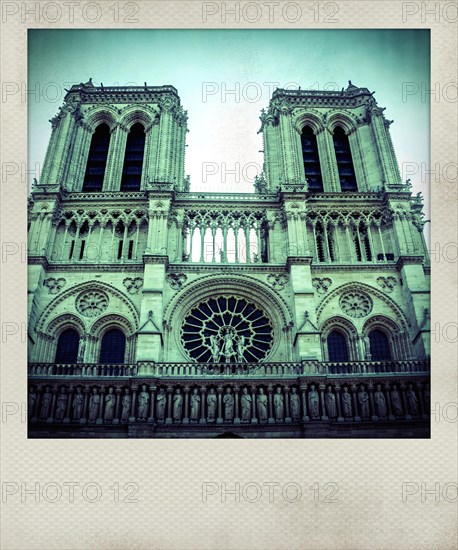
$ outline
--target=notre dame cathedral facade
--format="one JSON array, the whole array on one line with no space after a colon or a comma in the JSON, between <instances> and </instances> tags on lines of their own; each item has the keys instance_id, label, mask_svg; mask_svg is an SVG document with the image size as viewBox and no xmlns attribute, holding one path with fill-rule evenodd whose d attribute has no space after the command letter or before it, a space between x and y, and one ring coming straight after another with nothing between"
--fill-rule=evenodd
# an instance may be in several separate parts
<instances>
[{"instance_id":1,"label":"notre dame cathedral facade","mask_svg":"<svg viewBox=\"0 0 458 550\"><path fill-rule=\"evenodd\" d=\"M430 401L429 264L423 233L421 196L412 196L410 182L402 183L386 117L369 90L350 84L344 91L276 90L261 117L265 169L256 179L254 193L193 192L184 171L187 116L174 86L96 87L91 81L71 87L57 115L51 120L52 132L39 183L35 181L29 201L28 269L29 331L28 407L29 437L428 437Z\"/></svg>"}]
</instances>

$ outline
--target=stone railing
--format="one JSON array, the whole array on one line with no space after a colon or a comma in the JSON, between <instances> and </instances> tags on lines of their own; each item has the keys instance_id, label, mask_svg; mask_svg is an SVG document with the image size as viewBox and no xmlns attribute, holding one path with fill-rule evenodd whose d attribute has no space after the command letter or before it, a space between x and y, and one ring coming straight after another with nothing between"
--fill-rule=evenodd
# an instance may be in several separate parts
<instances>
[{"instance_id":1,"label":"stone railing","mask_svg":"<svg viewBox=\"0 0 458 550\"><path fill-rule=\"evenodd\" d=\"M210 377L292 377L312 375L319 376L346 376L383 374L416 374L429 373L430 365L428 361L403 360L405 361L379 361L335 362L305 361L297 362L220 364L140 362L136 365L118 364L92 364L78 363L74 364L30 363L29 368L29 376L41 376L118 377Z\"/></svg>"}]
</instances>

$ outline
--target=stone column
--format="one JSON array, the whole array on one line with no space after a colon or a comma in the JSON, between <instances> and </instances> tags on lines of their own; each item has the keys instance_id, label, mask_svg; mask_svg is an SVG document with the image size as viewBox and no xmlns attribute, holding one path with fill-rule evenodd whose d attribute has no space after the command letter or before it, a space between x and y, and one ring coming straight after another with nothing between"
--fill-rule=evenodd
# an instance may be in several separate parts
<instances>
[{"instance_id":1,"label":"stone column","mask_svg":"<svg viewBox=\"0 0 458 550\"><path fill-rule=\"evenodd\" d=\"M199 423L202 424L206 424L206 387L202 385L201 390L201 417Z\"/></svg>"},{"instance_id":2,"label":"stone column","mask_svg":"<svg viewBox=\"0 0 458 550\"><path fill-rule=\"evenodd\" d=\"M257 414L257 405L256 401L257 397L256 391L256 387L254 384L252 387L251 385L252 403L252 418L251 422L252 424L256 424L258 423Z\"/></svg>"},{"instance_id":3,"label":"stone column","mask_svg":"<svg viewBox=\"0 0 458 550\"><path fill-rule=\"evenodd\" d=\"M268 408L269 414L268 423L275 423L275 420L273 416L273 389L272 385L269 385L267 389L268 393Z\"/></svg>"},{"instance_id":4,"label":"stone column","mask_svg":"<svg viewBox=\"0 0 458 550\"><path fill-rule=\"evenodd\" d=\"M370 407L372 414L371 418L373 422L379 420L379 418L376 413L374 401L374 388L371 382L368 386L369 399L370 403Z\"/></svg>"},{"instance_id":5,"label":"stone column","mask_svg":"<svg viewBox=\"0 0 458 550\"><path fill-rule=\"evenodd\" d=\"M406 386L404 383L400 384L400 388L402 397L402 402L406 420L411 420L413 416L411 416L407 405L406 394Z\"/></svg>"},{"instance_id":6,"label":"stone column","mask_svg":"<svg viewBox=\"0 0 458 550\"><path fill-rule=\"evenodd\" d=\"M359 415L359 409L357 397L357 393L358 389L356 385L352 385L351 388L352 399L353 403L354 415L354 421L357 422L361 422L361 418Z\"/></svg>"},{"instance_id":7,"label":"stone column","mask_svg":"<svg viewBox=\"0 0 458 550\"><path fill-rule=\"evenodd\" d=\"M292 421L291 417L290 416L289 395L290 389L287 385L284 388L284 393L285 413L285 423L291 423Z\"/></svg>"},{"instance_id":8,"label":"stone column","mask_svg":"<svg viewBox=\"0 0 458 550\"><path fill-rule=\"evenodd\" d=\"M33 422L34 423L38 421L42 392L42 387L37 386L36 391L36 395L37 395L32 416L31 422Z\"/></svg>"},{"instance_id":9,"label":"stone column","mask_svg":"<svg viewBox=\"0 0 458 550\"><path fill-rule=\"evenodd\" d=\"M324 394L326 386L324 384L320 384L319 387L320 400L322 412L322 415L321 419L326 421L329 420L329 419L326 412Z\"/></svg>"},{"instance_id":10,"label":"stone column","mask_svg":"<svg viewBox=\"0 0 458 550\"><path fill-rule=\"evenodd\" d=\"M72 403L73 387L69 387L68 390L67 395L68 393L68 400L66 414L64 419L63 420L64 423L70 423L70 416Z\"/></svg>"},{"instance_id":11,"label":"stone column","mask_svg":"<svg viewBox=\"0 0 458 550\"><path fill-rule=\"evenodd\" d=\"M240 389L239 386L234 386L234 403L235 407L234 412L235 413L234 418L234 424L240 424L239 407L239 393Z\"/></svg>"},{"instance_id":12,"label":"stone column","mask_svg":"<svg viewBox=\"0 0 458 550\"><path fill-rule=\"evenodd\" d=\"M52 399L49 416L47 420L48 424L54 422L54 414L58 392L58 387L54 386L53 386L51 390L52 394Z\"/></svg>"},{"instance_id":13,"label":"stone column","mask_svg":"<svg viewBox=\"0 0 458 550\"><path fill-rule=\"evenodd\" d=\"M189 419L189 397L190 389L187 385L183 390L184 394L184 409L182 423L185 424L189 424L190 420Z\"/></svg>"},{"instance_id":14,"label":"stone column","mask_svg":"<svg viewBox=\"0 0 458 550\"><path fill-rule=\"evenodd\" d=\"M115 412L114 417L112 423L115 424L119 424L120 422L121 407L122 397L121 398L122 392L122 388L118 386L117 385L115 389L116 397Z\"/></svg>"},{"instance_id":15,"label":"stone column","mask_svg":"<svg viewBox=\"0 0 458 550\"><path fill-rule=\"evenodd\" d=\"M390 396L390 386L387 382L384 385L384 393L387 407L388 419L389 420L395 420L395 418L392 413L391 401Z\"/></svg>"},{"instance_id":16,"label":"stone column","mask_svg":"<svg viewBox=\"0 0 458 550\"><path fill-rule=\"evenodd\" d=\"M307 414L307 399L306 395L307 385L302 385L300 386L301 394L302 406L303 412L303 416L302 418L303 422L307 422L310 420L308 415Z\"/></svg>"},{"instance_id":17,"label":"stone column","mask_svg":"<svg viewBox=\"0 0 458 550\"><path fill-rule=\"evenodd\" d=\"M83 389L84 398L83 411L82 415L79 422L84 425L87 421L88 415L88 410L90 395L90 390L91 392L90 386L86 385Z\"/></svg>"},{"instance_id":18,"label":"stone column","mask_svg":"<svg viewBox=\"0 0 458 550\"><path fill-rule=\"evenodd\" d=\"M222 425L223 421L222 410L222 398L223 388L222 386L218 386L217 391L218 401L217 399L218 404L217 417L217 423Z\"/></svg>"},{"instance_id":19,"label":"stone column","mask_svg":"<svg viewBox=\"0 0 458 550\"><path fill-rule=\"evenodd\" d=\"M128 421L134 423L136 420L135 411L136 413L137 392L139 386L135 385L133 386L132 387L132 399L131 410L131 414Z\"/></svg>"},{"instance_id":20,"label":"stone column","mask_svg":"<svg viewBox=\"0 0 458 550\"><path fill-rule=\"evenodd\" d=\"M341 402L341 389L339 385L335 385L336 398L337 410L338 417L337 421L340 422L344 422L344 420L341 407L342 407Z\"/></svg>"},{"instance_id":21,"label":"stone column","mask_svg":"<svg viewBox=\"0 0 458 550\"><path fill-rule=\"evenodd\" d=\"M96 424L102 424L104 423L103 419L105 402L104 400L105 396L105 387L103 386L101 387L100 396L100 400L97 417L96 422Z\"/></svg>"},{"instance_id":22,"label":"stone column","mask_svg":"<svg viewBox=\"0 0 458 550\"><path fill-rule=\"evenodd\" d=\"M155 398L156 386L152 385L150 387L150 413L148 419L147 418L148 423L154 423L155 403Z\"/></svg>"},{"instance_id":23,"label":"stone column","mask_svg":"<svg viewBox=\"0 0 458 550\"><path fill-rule=\"evenodd\" d=\"M165 422L167 424L171 424L173 423L172 414L172 405L173 391L173 387L168 385L166 389L167 393L167 414Z\"/></svg>"}]
</instances>

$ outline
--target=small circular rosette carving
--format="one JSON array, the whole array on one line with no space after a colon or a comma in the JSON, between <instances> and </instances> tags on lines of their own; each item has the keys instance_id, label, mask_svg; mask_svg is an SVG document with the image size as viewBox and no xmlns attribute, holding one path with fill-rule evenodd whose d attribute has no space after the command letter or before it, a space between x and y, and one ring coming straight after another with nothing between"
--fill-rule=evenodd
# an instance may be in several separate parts
<instances>
[{"instance_id":1,"label":"small circular rosette carving","mask_svg":"<svg viewBox=\"0 0 458 550\"><path fill-rule=\"evenodd\" d=\"M341 296L339 304L342 311L349 316L355 318L360 318L366 316L372 311L373 305L371 298L367 295L361 292L350 292Z\"/></svg>"},{"instance_id":2,"label":"small circular rosette carving","mask_svg":"<svg viewBox=\"0 0 458 550\"><path fill-rule=\"evenodd\" d=\"M79 312L83 315L87 317L94 317L99 315L107 309L109 300L108 296L104 292L98 291L88 291L90 292L85 292L77 297L76 302L76 307Z\"/></svg>"}]
</instances>

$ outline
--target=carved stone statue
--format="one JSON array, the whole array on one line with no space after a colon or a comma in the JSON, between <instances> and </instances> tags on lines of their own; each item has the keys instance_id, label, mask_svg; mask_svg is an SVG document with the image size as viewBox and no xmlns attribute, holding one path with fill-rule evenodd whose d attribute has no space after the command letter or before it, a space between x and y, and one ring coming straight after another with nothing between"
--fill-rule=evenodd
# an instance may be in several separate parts
<instances>
[{"instance_id":1,"label":"carved stone statue","mask_svg":"<svg viewBox=\"0 0 458 550\"><path fill-rule=\"evenodd\" d=\"M234 414L234 395L233 397L231 388L226 388L226 394L225 394L223 399L224 407L224 417L226 421L230 421L233 420Z\"/></svg>"},{"instance_id":2,"label":"carved stone statue","mask_svg":"<svg viewBox=\"0 0 458 550\"><path fill-rule=\"evenodd\" d=\"M345 418L349 418L352 417L352 401L351 396L348 390L348 387L345 386L343 389L342 398L342 403L343 413Z\"/></svg>"},{"instance_id":3,"label":"carved stone statue","mask_svg":"<svg viewBox=\"0 0 458 550\"><path fill-rule=\"evenodd\" d=\"M364 418L368 418L370 417L369 406L369 396L365 389L363 385L360 386L360 390L358 393L358 401L360 405L361 413L361 417Z\"/></svg>"},{"instance_id":4,"label":"carved stone statue","mask_svg":"<svg viewBox=\"0 0 458 550\"><path fill-rule=\"evenodd\" d=\"M101 400L100 396L98 393L97 388L93 388L91 398L90 396L89 405L89 420L92 421L96 421L98 416L100 402Z\"/></svg>"},{"instance_id":5,"label":"carved stone statue","mask_svg":"<svg viewBox=\"0 0 458 550\"><path fill-rule=\"evenodd\" d=\"M73 420L78 421L81 419L83 411L84 400L84 396L82 393L82 389L78 386L76 389L76 393L74 397L72 408L73 408Z\"/></svg>"},{"instance_id":6,"label":"carved stone statue","mask_svg":"<svg viewBox=\"0 0 458 550\"><path fill-rule=\"evenodd\" d=\"M309 413L312 418L315 419L319 418L319 398L318 393L315 388L315 384L312 384L309 392L308 397Z\"/></svg>"},{"instance_id":7,"label":"carved stone statue","mask_svg":"<svg viewBox=\"0 0 458 550\"><path fill-rule=\"evenodd\" d=\"M104 402L105 400L105 405L104 420L108 421L112 421L114 417L115 410L116 396L114 395L114 391L112 387L110 387L106 396L105 397Z\"/></svg>"},{"instance_id":8,"label":"carved stone statue","mask_svg":"<svg viewBox=\"0 0 458 550\"><path fill-rule=\"evenodd\" d=\"M409 384L406 393L407 402L412 416L418 416L418 400L414 391L413 388L412 384Z\"/></svg>"},{"instance_id":9,"label":"carved stone statue","mask_svg":"<svg viewBox=\"0 0 458 550\"><path fill-rule=\"evenodd\" d=\"M251 416L252 397L249 393L248 395L248 390L245 386L242 390L241 403L242 418L240 419L243 421L249 421Z\"/></svg>"},{"instance_id":10,"label":"carved stone statue","mask_svg":"<svg viewBox=\"0 0 458 550\"><path fill-rule=\"evenodd\" d=\"M284 399L282 393L282 389L279 387L277 387L276 390L273 400L275 415L275 419L278 420L283 420L284 416Z\"/></svg>"},{"instance_id":11,"label":"carved stone statue","mask_svg":"<svg viewBox=\"0 0 458 550\"><path fill-rule=\"evenodd\" d=\"M237 360L240 364L241 363L245 361L244 353L246 349L245 342L245 337L242 335L240 335L237 340L236 346L237 356Z\"/></svg>"},{"instance_id":12,"label":"carved stone statue","mask_svg":"<svg viewBox=\"0 0 458 550\"><path fill-rule=\"evenodd\" d=\"M377 415L382 418L387 416L387 410L385 397L382 391L381 390L381 386L379 383L376 387L376 391L374 393L374 400L375 410Z\"/></svg>"},{"instance_id":13,"label":"carved stone statue","mask_svg":"<svg viewBox=\"0 0 458 550\"><path fill-rule=\"evenodd\" d=\"M212 362L216 363L219 362L220 358L220 338L215 335L211 335L209 338L211 354L212 356Z\"/></svg>"},{"instance_id":14,"label":"carved stone statue","mask_svg":"<svg viewBox=\"0 0 458 550\"><path fill-rule=\"evenodd\" d=\"M182 417L183 397L179 388L177 388L175 394L173 398L173 419L176 421L181 421Z\"/></svg>"},{"instance_id":15,"label":"carved stone statue","mask_svg":"<svg viewBox=\"0 0 458 550\"><path fill-rule=\"evenodd\" d=\"M28 398L28 407L27 411L28 415L28 418L32 418L33 414L36 401L37 395L34 388L30 388Z\"/></svg>"},{"instance_id":16,"label":"carved stone statue","mask_svg":"<svg viewBox=\"0 0 458 550\"><path fill-rule=\"evenodd\" d=\"M402 416L403 412L400 398L399 393L396 388L396 385L393 385L393 388L390 394L391 398L392 408L393 406L393 412L395 416Z\"/></svg>"},{"instance_id":17,"label":"carved stone statue","mask_svg":"<svg viewBox=\"0 0 458 550\"><path fill-rule=\"evenodd\" d=\"M47 385L45 388L45 392L42 397L42 400L40 412L40 418L42 419L46 419L50 416L50 412L52 399L52 395L49 391L49 387Z\"/></svg>"},{"instance_id":18,"label":"carved stone statue","mask_svg":"<svg viewBox=\"0 0 458 550\"><path fill-rule=\"evenodd\" d=\"M264 392L263 388L259 388L259 393L257 397L257 410L259 421L267 421L268 416L267 409L267 395L264 394Z\"/></svg>"},{"instance_id":19,"label":"carved stone statue","mask_svg":"<svg viewBox=\"0 0 458 550\"><path fill-rule=\"evenodd\" d=\"M142 384L142 390L138 397L138 418L141 420L146 420L148 416L148 407L150 396L147 390L147 386Z\"/></svg>"},{"instance_id":20,"label":"carved stone statue","mask_svg":"<svg viewBox=\"0 0 458 550\"><path fill-rule=\"evenodd\" d=\"M130 414L132 402L132 397L130 394L129 388L125 388L125 394L122 399L122 413L121 417L122 421L128 421Z\"/></svg>"},{"instance_id":21,"label":"carved stone statue","mask_svg":"<svg viewBox=\"0 0 458 550\"><path fill-rule=\"evenodd\" d=\"M294 421L300 418L300 398L297 392L297 388L293 387L291 390L290 401L290 411L291 417Z\"/></svg>"},{"instance_id":22,"label":"carved stone statue","mask_svg":"<svg viewBox=\"0 0 458 550\"><path fill-rule=\"evenodd\" d=\"M160 388L158 393L156 397L156 419L159 421L164 421L165 417L166 395L164 389L165 388Z\"/></svg>"},{"instance_id":23,"label":"carved stone statue","mask_svg":"<svg viewBox=\"0 0 458 550\"><path fill-rule=\"evenodd\" d=\"M226 363L230 363L232 358L235 354L234 349L234 342L232 334L229 331L224 335L223 340L223 350L222 350L224 357L224 359Z\"/></svg>"},{"instance_id":24,"label":"carved stone statue","mask_svg":"<svg viewBox=\"0 0 458 550\"><path fill-rule=\"evenodd\" d=\"M190 401L191 405L190 419L195 421L199 420L199 416L201 399L200 395L198 393L198 389L194 387L191 397Z\"/></svg>"},{"instance_id":25,"label":"carved stone statue","mask_svg":"<svg viewBox=\"0 0 458 550\"><path fill-rule=\"evenodd\" d=\"M55 417L56 420L61 420L65 417L67 405L68 403L68 396L65 391L65 387L62 387L59 394L57 398L57 402L56 406Z\"/></svg>"},{"instance_id":26,"label":"carved stone statue","mask_svg":"<svg viewBox=\"0 0 458 550\"><path fill-rule=\"evenodd\" d=\"M370 340L368 336L361 337L363 346L364 353L364 357L367 358L371 356L370 345Z\"/></svg>"},{"instance_id":27,"label":"carved stone statue","mask_svg":"<svg viewBox=\"0 0 458 550\"><path fill-rule=\"evenodd\" d=\"M210 420L214 420L216 415L216 411L217 397L214 388L210 388L209 394L207 396L207 419Z\"/></svg>"},{"instance_id":28,"label":"carved stone statue","mask_svg":"<svg viewBox=\"0 0 458 550\"><path fill-rule=\"evenodd\" d=\"M337 416L336 405L336 399L331 387L332 386L328 386L327 389L325 397L325 403L326 407L327 415L330 418L336 418Z\"/></svg>"}]
</instances>

